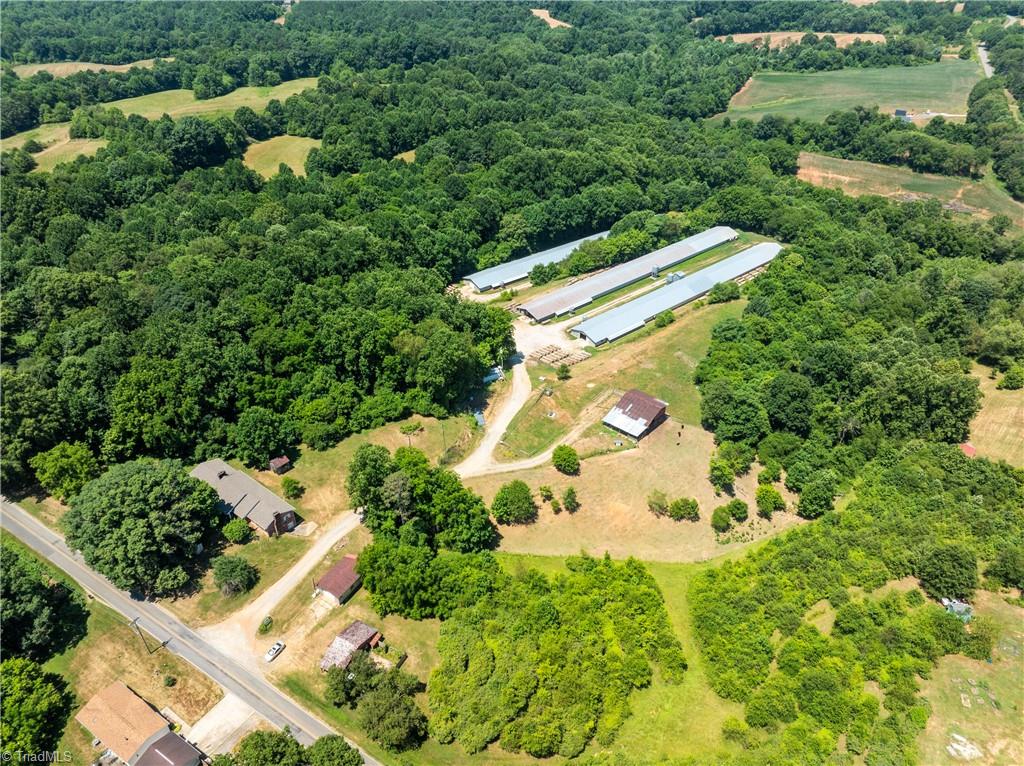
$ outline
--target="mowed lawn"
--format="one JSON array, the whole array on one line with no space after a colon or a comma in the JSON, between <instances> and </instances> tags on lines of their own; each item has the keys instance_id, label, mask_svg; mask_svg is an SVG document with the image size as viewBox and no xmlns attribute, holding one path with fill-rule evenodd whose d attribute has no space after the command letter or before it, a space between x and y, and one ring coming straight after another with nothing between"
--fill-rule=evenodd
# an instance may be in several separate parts
<instances>
[{"instance_id":1,"label":"mowed lawn","mask_svg":"<svg viewBox=\"0 0 1024 766\"><path fill-rule=\"evenodd\" d=\"M712 327L723 319L740 315L745 304L744 300L728 303L702 306L688 305L678 310L676 321L667 327L658 328L652 324L613 343L596 349L588 347L593 356L571 368L571 378L566 381L558 381L553 367L528 362L535 391L530 400L511 422L496 453L501 460L514 460L538 454L568 433L585 415L595 422L601 420L598 405L611 405L615 392L638 388L668 403L668 414L686 425L698 426L700 422L700 398L692 377L696 366L708 349ZM551 390L551 396L541 395L543 387Z\"/></svg>"},{"instance_id":2,"label":"mowed lawn","mask_svg":"<svg viewBox=\"0 0 1024 766\"><path fill-rule=\"evenodd\" d=\"M998 390L996 386L1001 374L994 379L989 376L989 368L976 364L973 373L979 382L983 396L981 410L971 423L970 439L980 455L995 460L1004 460L1018 467L1024 467L1024 391Z\"/></svg>"},{"instance_id":3,"label":"mowed lawn","mask_svg":"<svg viewBox=\"0 0 1024 766\"><path fill-rule=\"evenodd\" d=\"M962 115L966 113L968 95L972 86L982 77L980 65L975 61L944 60L934 64L912 67L856 68L822 72L759 72L733 97L726 114L733 118L748 118L756 120L767 114L818 121L835 111L849 109L858 105L879 107L881 111L891 113L898 107L914 112L930 111Z\"/></svg>"},{"instance_id":4,"label":"mowed lawn","mask_svg":"<svg viewBox=\"0 0 1024 766\"><path fill-rule=\"evenodd\" d=\"M276 175L282 163L288 166L296 175L305 176L305 160L311 149L320 147L321 143L319 139L285 135L275 137L265 141L253 143L248 147L244 156L244 164L266 178Z\"/></svg>"},{"instance_id":5,"label":"mowed lawn","mask_svg":"<svg viewBox=\"0 0 1024 766\"><path fill-rule=\"evenodd\" d=\"M982 757L969 762L981 766L1018 766L1024 762L1024 687L1024 609L1007 603L1001 594L978 590L975 597L975 613L993 622L998 630L991 663L954 655L941 658L931 676L922 685L922 693L932 706L932 715L918 741L920 762L932 766L954 766L965 761L955 759L945 750L953 735L965 737L982 751Z\"/></svg>"},{"instance_id":6,"label":"mowed lawn","mask_svg":"<svg viewBox=\"0 0 1024 766\"><path fill-rule=\"evenodd\" d=\"M818 186L838 189L852 196L871 194L900 199L922 196L933 197L945 203L955 202L971 208L973 212L984 217L1000 214L1008 216L1016 227L1024 227L1024 205L1012 199L990 171L979 182L966 178L915 172L906 168L844 159L808 152L800 152L798 178Z\"/></svg>"}]
</instances>

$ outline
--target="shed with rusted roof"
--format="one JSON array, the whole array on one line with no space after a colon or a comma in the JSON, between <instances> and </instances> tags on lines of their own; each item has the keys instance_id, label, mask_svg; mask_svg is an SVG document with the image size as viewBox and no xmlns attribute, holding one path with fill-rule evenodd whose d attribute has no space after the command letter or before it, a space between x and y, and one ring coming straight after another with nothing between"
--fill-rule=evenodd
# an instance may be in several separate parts
<instances>
[{"instance_id":1,"label":"shed with rusted roof","mask_svg":"<svg viewBox=\"0 0 1024 766\"><path fill-rule=\"evenodd\" d=\"M603 419L603 423L634 438L639 439L659 424L666 417L667 403L636 389L632 389L624 394Z\"/></svg>"}]
</instances>

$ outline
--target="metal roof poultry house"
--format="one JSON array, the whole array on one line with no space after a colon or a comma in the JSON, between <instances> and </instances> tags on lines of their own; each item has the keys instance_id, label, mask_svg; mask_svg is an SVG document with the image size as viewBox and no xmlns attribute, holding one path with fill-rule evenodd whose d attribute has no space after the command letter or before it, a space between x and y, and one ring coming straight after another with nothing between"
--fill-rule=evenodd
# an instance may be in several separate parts
<instances>
[{"instance_id":1,"label":"metal roof poultry house","mask_svg":"<svg viewBox=\"0 0 1024 766\"><path fill-rule=\"evenodd\" d=\"M664 311L672 310L704 295L716 284L738 278L767 264L777 256L783 247L775 243L762 243L748 248L733 256L664 286L627 303L590 318L571 328L570 332L585 338L597 345L616 339L638 329Z\"/></svg>"},{"instance_id":2,"label":"metal roof poultry house","mask_svg":"<svg viewBox=\"0 0 1024 766\"><path fill-rule=\"evenodd\" d=\"M522 304L518 309L539 322L574 311L600 297L658 272L738 237L738 233L729 227L719 226L686 238L643 256L605 270L548 294Z\"/></svg>"},{"instance_id":3,"label":"metal roof poultry house","mask_svg":"<svg viewBox=\"0 0 1024 766\"><path fill-rule=\"evenodd\" d=\"M463 278L479 292L499 288L526 278L534 266L562 262L585 241L604 239L610 233L606 231L597 234L572 241L559 246L474 273Z\"/></svg>"}]
</instances>

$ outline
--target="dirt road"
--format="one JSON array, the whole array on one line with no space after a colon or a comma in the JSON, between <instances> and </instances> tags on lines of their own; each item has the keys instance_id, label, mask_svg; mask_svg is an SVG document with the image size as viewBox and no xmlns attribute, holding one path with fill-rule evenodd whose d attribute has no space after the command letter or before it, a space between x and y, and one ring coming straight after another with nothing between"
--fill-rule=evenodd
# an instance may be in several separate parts
<instances>
[{"instance_id":1,"label":"dirt road","mask_svg":"<svg viewBox=\"0 0 1024 766\"><path fill-rule=\"evenodd\" d=\"M284 575L253 601L224 621L197 630L204 640L222 651L238 657L240 652L252 659L258 659L263 652L257 643L257 630L264 617L272 615L275 607L298 585L307 580L312 571L338 542L360 524L359 516L353 510L343 514L324 530L309 549ZM258 662L249 665L253 669L264 671L264 663Z\"/></svg>"}]
</instances>

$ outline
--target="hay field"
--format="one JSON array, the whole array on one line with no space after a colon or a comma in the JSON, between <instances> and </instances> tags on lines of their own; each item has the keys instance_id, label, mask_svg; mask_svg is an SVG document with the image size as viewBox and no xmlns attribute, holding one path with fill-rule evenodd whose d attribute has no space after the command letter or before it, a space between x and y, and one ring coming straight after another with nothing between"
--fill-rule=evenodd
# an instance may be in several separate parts
<instances>
[{"instance_id":1,"label":"hay field","mask_svg":"<svg viewBox=\"0 0 1024 766\"><path fill-rule=\"evenodd\" d=\"M321 141L317 139L285 135L272 138L266 141L250 144L244 156L244 164L266 178L276 175L280 164L283 163L292 169L295 175L305 176L304 162L311 149L320 147Z\"/></svg>"},{"instance_id":2,"label":"hay field","mask_svg":"<svg viewBox=\"0 0 1024 766\"><path fill-rule=\"evenodd\" d=\"M288 81L272 87L242 87L222 96L204 100L196 99L192 90L177 89L109 102L105 106L118 108L126 114L138 114L149 119L159 118L165 113L172 117L228 114L243 106L247 106L257 110L264 108L271 99L283 100L290 96L317 85L317 78L310 77Z\"/></svg>"},{"instance_id":3,"label":"hay field","mask_svg":"<svg viewBox=\"0 0 1024 766\"><path fill-rule=\"evenodd\" d=\"M898 107L914 112L927 112L962 115L966 113L967 97L972 87L982 76L980 65L974 61L946 60L938 63L913 67L857 68L818 72L758 72L746 86L733 96L726 114L731 117L757 120L769 113L791 118L820 121L833 111L848 109L858 105L879 107L881 111L891 113Z\"/></svg>"},{"instance_id":4,"label":"hay field","mask_svg":"<svg viewBox=\"0 0 1024 766\"><path fill-rule=\"evenodd\" d=\"M967 178L915 172L906 168L837 158L808 152L800 152L797 177L814 185L841 190L852 196L872 194L905 201L934 197L959 212L967 212L987 218L997 214L1006 215L1019 226L1024 226L1024 204L1014 201L990 172L978 182Z\"/></svg>"},{"instance_id":5,"label":"hay field","mask_svg":"<svg viewBox=\"0 0 1024 766\"><path fill-rule=\"evenodd\" d=\"M794 43L798 43L807 32L793 31L778 31L774 32L748 33L740 33L729 35L719 35L714 38L722 42L731 37L734 42L741 43L762 44L764 40L768 41L769 48L778 49ZM875 43L884 43L886 39L885 35L877 33L847 33L825 32L810 32L820 38L830 34L835 40L838 48L844 48L850 46L856 41Z\"/></svg>"},{"instance_id":6,"label":"hay field","mask_svg":"<svg viewBox=\"0 0 1024 766\"><path fill-rule=\"evenodd\" d=\"M85 71L99 71L126 72L133 68L152 68L158 59L151 58L137 61L126 64L107 64L79 61L26 64L13 66L13 70L18 77L24 79L42 71L48 72L56 78L65 77ZM174 61L173 56L159 60Z\"/></svg>"},{"instance_id":7,"label":"hay field","mask_svg":"<svg viewBox=\"0 0 1024 766\"><path fill-rule=\"evenodd\" d=\"M45 150L34 155L37 165L35 171L41 172L53 170L58 164L71 161L79 155L90 156L95 155L98 150L106 146L108 141L104 139L68 139L49 145Z\"/></svg>"}]
</instances>

